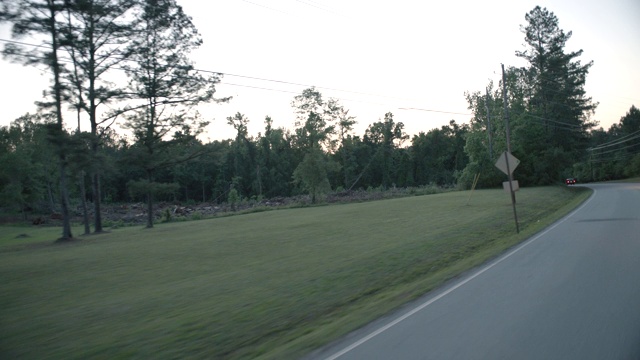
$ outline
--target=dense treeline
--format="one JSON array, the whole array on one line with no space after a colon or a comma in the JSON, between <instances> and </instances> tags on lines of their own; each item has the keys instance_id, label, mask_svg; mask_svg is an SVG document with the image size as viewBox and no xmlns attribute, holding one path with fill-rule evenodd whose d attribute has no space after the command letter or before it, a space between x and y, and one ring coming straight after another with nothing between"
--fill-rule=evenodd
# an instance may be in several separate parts
<instances>
[{"instance_id":1,"label":"dense treeline","mask_svg":"<svg viewBox=\"0 0 640 360\"><path fill-rule=\"evenodd\" d=\"M610 130L596 129L596 122L591 119L597 105L585 93L584 86L591 63L581 64L582 51L567 53L563 50L572 33L560 30L556 16L538 6L525 16L525 48L515 54L528 62L525 68L508 68L500 84L489 83L485 92L465 93L472 115L469 124L451 123L410 137L404 131L404 124L389 111L376 122L370 123L362 135L353 131L357 120L337 99L326 99L314 88L306 89L292 99L291 105L296 116L294 129L274 128L271 117L264 118L264 128L256 137L247 133L248 118L240 112L227 118L227 124L237 131L235 138L204 143L198 138L207 123L195 110L200 103L230 101L213 96L222 74L204 77L194 69L187 55L203 42L191 20L174 0L15 0L3 2L0 19L11 24L13 37L31 35L43 37L45 46L31 47L12 42L5 46L4 56L28 65L38 64L51 70L50 102L39 103L40 113L21 117L0 130L0 205L11 209L61 212L66 224L62 238L72 238L68 224L70 204L78 206L85 218L85 233L90 232L89 219L91 213L95 232L102 231L101 202L146 201L148 217L146 226L153 227L154 201L221 202L308 194L314 203L329 191L430 185L469 187L478 176L480 187L498 186L506 178L493 165L498 155L506 149L505 115L510 119L512 153L522 161L515 175L523 186L553 184L571 176L592 181L640 175L640 112L634 107ZM109 75L116 68L128 75L126 84L111 83ZM63 111L70 108L77 112L78 128L69 129L71 122L63 118ZM90 130L80 129L80 116L89 118ZM114 132L113 123L129 131L126 135Z\"/></svg>"},{"instance_id":2,"label":"dense treeline","mask_svg":"<svg viewBox=\"0 0 640 360\"><path fill-rule=\"evenodd\" d=\"M254 137L247 136L245 127L241 127L235 139L202 143L195 135L176 131L168 141L176 141L169 154L177 159L188 153L199 155L157 170L155 176L156 182L173 185L157 194L158 199L167 201L226 202L230 188L234 188L241 198L264 198L283 197L308 193L304 186L296 181L294 174L304 160L307 149L299 136L283 128L272 128L272 119L267 117L264 122L264 131ZM400 187L434 184L445 186L455 185L457 174L465 167L464 139L468 126L460 126L453 121L448 125L414 136L409 145L403 148L388 129L402 129L403 125L394 121L389 112L384 120L371 124L363 136L349 134L331 151L325 148L320 154L320 161L326 165L324 173L329 185L327 189L336 190ZM15 204L24 207L37 207L41 210L55 211L58 207L54 200L57 190L54 182L55 172L48 168L56 164L51 158L52 146L47 140L47 119L39 115L25 115L6 127L0 128L0 144L2 155L1 183L3 205ZM144 170L131 160L138 156L136 146L113 131L103 135L100 155L102 159L102 200L110 202L144 201L144 195L131 190L131 181L144 176ZM88 150L88 142L83 142L80 134L69 134L69 142L79 147L74 151L80 155ZM73 167L72 176L79 185L81 176L89 176L79 167ZM73 186L72 198L78 199L80 195L78 186ZM248 120L240 113L230 118ZM397 132L403 140L408 138L403 132ZM317 165L310 170L316 170L321 166Z\"/></svg>"}]
</instances>

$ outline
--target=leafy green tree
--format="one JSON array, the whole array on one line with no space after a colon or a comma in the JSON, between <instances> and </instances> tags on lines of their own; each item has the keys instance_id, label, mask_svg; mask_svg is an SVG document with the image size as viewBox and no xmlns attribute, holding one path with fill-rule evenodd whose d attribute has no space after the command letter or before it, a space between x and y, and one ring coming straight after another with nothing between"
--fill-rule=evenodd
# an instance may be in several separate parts
<instances>
[{"instance_id":1,"label":"leafy green tree","mask_svg":"<svg viewBox=\"0 0 640 360\"><path fill-rule=\"evenodd\" d=\"M372 165L377 160L375 157L379 152L376 147L377 145L373 144L368 141L364 141L358 136L347 135L344 142L344 145L339 148L338 153L334 155L340 161L343 157L343 151L348 148L347 155L348 173L353 174L353 178L349 178L349 183L345 185L345 190L351 190L355 188L361 188L376 187L380 185L380 181L375 179L375 174Z\"/></svg>"},{"instance_id":2,"label":"leafy green tree","mask_svg":"<svg viewBox=\"0 0 640 360\"><path fill-rule=\"evenodd\" d=\"M327 170L331 168L332 164L328 163L324 153L318 148L313 148L308 152L306 153L303 160L296 169L293 174L293 178L296 183L301 185L311 196L311 202L315 205L319 196L331 190L331 187L328 179Z\"/></svg>"},{"instance_id":3,"label":"leafy green tree","mask_svg":"<svg viewBox=\"0 0 640 360\"><path fill-rule=\"evenodd\" d=\"M177 159L170 156L169 148L178 143L180 139L169 140L165 138L174 130L197 134L208 124L191 108L201 103L228 100L214 98L215 86L220 80L219 74L206 78L197 73L186 55L201 45L202 41L195 26L174 0L145 0L131 44L133 65L129 65L127 72L130 79L129 92L141 101L137 104L129 107L134 113L127 116L126 128L133 130L136 141L139 164L145 171L145 182L148 190L146 195L148 216L147 227L153 227L153 189L165 189L161 184L154 182L155 171L198 155L194 154Z\"/></svg>"},{"instance_id":4,"label":"leafy green tree","mask_svg":"<svg viewBox=\"0 0 640 360\"><path fill-rule=\"evenodd\" d=\"M330 149L332 148L332 137L335 133L335 125L329 122L334 119L328 116L325 102L323 101L321 93L314 88L304 89L302 94L296 96L291 104L296 114L296 129L295 133L298 146L302 149L308 150L315 147L324 146Z\"/></svg>"},{"instance_id":5,"label":"leafy green tree","mask_svg":"<svg viewBox=\"0 0 640 360\"><path fill-rule=\"evenodd\" d=\"M394 150L400 146L404 140L408 139L408 135L403 132L404 124L401 122L396 123L393 118L393 114L389 112L384 115L384 120L371 124L367 129L365 133L364 141L373 144L377 149L375 156L379 157L379 162L381 177L381 183L384 187L388 187L392 184L396 169L397 162L394 156Z\"/></svg>"},{"instance_id":6,"label":"leafy green tree","mask_svg":"<svg viewBox=\"0 0 640 360\"><path fill-rule=\"evenodd\" d=\"M26 114L15 120L7 127L0 127L0 203L10 208L15 208L22 211L25 221L27 217L26 209L35 209L39 211L44 211L40 205L49 194L49 211L54 212L52 183L56 178L55 167L51 165L56 162L51 145L47 140L47 123L54 119L46 119L39 115Z\"/></svg>"},{"instance_id":7,"label":"leafy green tree","mask_svg":"<svg viewBox=\"0 0 640 360\"><path fill-rule=\"evenodd\" d=\"M468 161L466 154L464 153L465 139L468 129L467 125L460 126L452 119L449 124L437 129L430 130L426 134L422 132L414 136L412 140L411 152L415 163L415 168L416 176L415 181L419 184L425 184L434 183L440 185L450 185L455 183L457 173L465 168Z\"/></svg>"},{"instance_id":8,"label":"leafy green tree","mask_svg":"<svg viewBox=\"0 0 640 360\"><path fill-rule=\"evenodd\" d=\"M335 164L327 160L323 147L330 149L334 148L332 137L335 133L335 125L329 122L335 119L327 115L328 111L320 93L314 88L308 88L294 98L292 105L297 115L297 128L295 134L296 143L303 157L293 174L294 182L302 186L312 197L312 202L316 203L317 195L331 188L328 178L328 172L337 170Z\"/></svg>"},{"instance_id":9,"label":"leafy green tree","mask_svg":"<svg viewBox=\"0 0 640 360\"><path fill-rule=\"evenodd\" d=\"M227 199L228 202L231 207L232 211L236 211L236 207L240 200L240 197L238 192L233 186L229 191Z\"/></svg>"},{"instance_id":10,"label":"leafy green tree","mask_svg":"<svg viewBox=\"0 0 640 360\"><path fill-rule=\"evenodd\" d=\"M227 123L236 129L236 136L232 150L228 154L233 162L234 176L240 179L238 184L241 189L235 189L243 194L256 193L261 194L262 190L262 186L260 176L260 165L257 161L257 147L252 138L249 137L247 128L249 120L246 116L238 112L232 117L227 117Z\"/></svg>"},{"instance_id":11,"label":"leafy green tree","mask_svg":"<svg viewBox=\"0 0 640 360\"><path fill-rule=\"evenodd\" d=\"M353 129L353 126L357 123L354 116L349 115L349 110L344 108L337 99L332 98L327 102L325 114L332 120L329 122L337 124L336 131L338 136L341 167L343 174L343 187L348 188L353 177L352 168L351 164L348 163L352 158L350 143L347 139ZM334 152L333 145L331 151Z\"/></svg>"},{"instance_id":12,"label":"leafy green tree","mask_svg":"<svg viewBox=\"0 0 640 360\"><path fill-rule=\"evenodd\" d=\"M131 179L145 176L143 170L130 160L130 153L134 145L126 135L116 132L113 128L102 132L101 141L100 162L105 169L101 173L101 194L105 202L118 202L131 201L126 184ZM90 190L87 195L91 198L92 194Z\"/></svg>"},{"instance_id":13,"label":"leafy green tree","mask_svg":"<svg viewBox=\"0 0 640 360\"><path fill-rule=\"evenodd\" d=\"M273 120L268 116L264 120L265 126L264 135L258 136L258 158L260 173L259 179L261 186L262 192L260 193L267 197L288 196L292 194L292 179L295 168L298 164L293 147L293 138L290 133L283 128L272 128Z\"/></svg>"},{"instance_id":14,"label":"leafy green tree","mask_svg":"<svg viewBox=\"0 0 640 360\"><path fill-rule=\"evenodd\" d=\"M190 145L186 148L183 146L179 147L180 152L175 156L183 156L192 153L201 153L201 155L189 161L178 164L170 168L173 175L173 181L179 184L181 188L182 199L186 201L194 200L205 202L211 198L211 190L214 185L215 176L226 155L227 151L220 148L220 142L213 142L206 144L202 144L197 139L193 139Z\"/></svg>"},{"instance_id":15,"label":"leafy green tree","mask_svg":"<svg viewBox=\"0 0 640 360\"><path fill-rule=\"evenodd\" d=\"M640 133L640 110L636 107L633 104L626 115L621 118L620 123L620 129L621 135L634 135ZM633 149L629 150L633 152Z\"/></svg>"},{"instance_id":16,"label":"leafy green tree","mask_svg":"<svg viewBox=\"0 0 640 360\"><path fill-rule=\"evenodd\" d=\"M622 160L626 163L624 174L626 177L640 176L640 110L634 106L632 106L625 116L621 120L621 130L625 137L620 140L624 140L624 152Z\"/></svg>"},{"instance_id":17,"label":"leafy green tree","mask_svg":"<svg viewBox=\"0 0 640 360\"><path fill-rule=\"evenodd\" d=\"M483 187L499 186L501 182L506 179L505 175L495 168L494 164L500 154L507 149L502 80L495 90L491 81L487 88L488 96L484 93L477 92L465 94L470 109L474 113L466 139L465 152L469 157L469 162L466 168L460 174L458 180L461 187L470 187L475 176L479 174L478 186ZM548 143L545 139L543 123L537 121L533 121L526 108L527 104L526 100L527 88L521 69L509 67L505 70L508 112L510 120L512 153L521 160L516 176L521 185L538 184L548 184L553 182L553 172L549 168L555 164L541 161L543 154L548 153ZM490 128L487 111L490 115Z\"/></svg>"}]
</instances>

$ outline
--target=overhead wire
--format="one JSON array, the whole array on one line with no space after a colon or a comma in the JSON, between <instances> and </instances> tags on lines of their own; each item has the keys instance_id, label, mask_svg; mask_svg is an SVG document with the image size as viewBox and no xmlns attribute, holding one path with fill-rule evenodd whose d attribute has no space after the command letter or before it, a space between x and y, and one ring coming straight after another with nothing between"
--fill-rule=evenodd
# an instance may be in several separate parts
<instances>
[{"instance_id":1,"label":"overhead wire","mask_svg":"<svg viewBox=\"0 0 640 360\"><path fill-rule=\"evenodd\" d=\"M634 132L621 137L599 145L593 148L590 149L592 150L597 150L599 149L617 145L640 137L640 130ZM637 135L630 139L625 139L633 135Z\"/></svg>"},{"instance_id":2,"label":"overhead wire","mask_svg":"<svg viewBox=\"0 0 640 360\"><path fill-rule=\"evenodd\" d=\"M241 0L246 3L247 3L264 8L274 11L289 15L287 13L283 11L272 8L271 7L256 3L253 2L248 0Z\"/></svg>"},{"instance_id":3,"label":"overhead wire","mask_svg":"<svg viewBox=\"0 0 640 360\"><path fill-rule=\"evenodd\" d=\"M469 113L462 113L456 112L444 111L429 109L418 108L410 107L402 107L397 109L402 110L414 110L419 111L434 112L448 114L460 115L464 115L473 116L473 114Z\"/></svg>"},{"instance_id":4,"label":"overhead wire","mask_svg":"<svg viewBox=\"0 0 640 360\"><path fill-rule=\"evenodd\" d=\"M226 76L236 77L269 82L298 86L307 87L307 88L312 87L319 89L349 93L360 95L385 98L408 101L422 101L419 99L414 99L376 94L358 91L348 90L331 87L319 86L282 80L272 79L253 76L230 73L216 71L196 68L193 69L196 71L207 73L220 74ZM467 113L461 113L437 110L405 107L399 109L404 110L415 110L435 112L455 114L458 115L472 115ZM28 46L47 47L46 45L38 45L4 39L0 39L0 41L12 43ZM547 102L563 106L568 106L568 105L551 101ZM562 124L563 123L556 120L546 119L548 120ZM565 125L572 127L576 126L565 122ZM265 90L281 91L282 90L269 89L265 88ZM242 85L235 84L235 86L240 86Z\"/></svg>"},{"instance_id":5,"label":"overhead wire","mask_svg":"<svg viewBox=\"0 0 640 360\"><path fill-rule=\"evenodd\" d=\"M535 115L527 113L522 114L527 117L533 118L538 120L551 122L557 124L562 125L565 127L575 129L582 129L582 126L574 124L567 123L542 117Z\"/></svg>"},{"instance_id":6,"label":"overhead wire","mask_svg":"<svg viewBox=\"0 0 640 360\"><path fill-rule=\"evenodd\" d=\"M600 155L609 153L614 152L620 151L629 148L634 147L640 145L640 142L637 143L625 146L620 148L607 150L605 151L601 151L593 155ZM592 152L594 151L592 150L591 150Z\"/></svg>"},{"instance_id":7,"label":"overhead wire","mask_svg":"<svg viewBox=\"0 0 640 360\"><path fill-rule=\"evenodd\" d=\"M551 119L525 113L525 115L529 117L533 117L547 121L552 122L559 124L564 125L570 128L582 130L582 126ZM568 104L548 99L545 99L544 104L550 104L563 107L569 109L574 109ZM544 87L542 87L543 91L560 93L564 93L561 90ZM525 102L528 103L531 98L531 93L530 95L529 89L523 89L526 97ZM585 99L574 99L578 101ZM494 90L501 90L499 87Z\"/></svg>"},{"instance_id":8,"label":"overhead wire","mask_svg":"<svg viewBox=\"0 0 640 360\"><path fill-rule=\"evenodd\" d=\"M554 83L560 85L564 85L562 80L554 79L538 74L537 77L545 81ZM628 104L627 100L631 100L635 101L639 99L635 99L623 96L611 94L608 94L609 98L613 97L621 99L625 99L625 101L616 100L616 102ZM553 88L546 86L539 87L545 92L562 94L565 92L562 90ZM561 103L553 100L545 99L545 103L554 104L560 106L566 107L567 109L571 107L567 104ZM591 99L593 98L587 95L586 99L582 99L579 97L575 100L582 100ZM515 69L520 69L519 67ZM584 95L586 96L586 91Z\"/></svg>"},{"instance_id":9,"label":"overhead wire","mask_svg":"<svg viewBox=\"0 0 640 360\"><path fill-rule=\"evenodd\" d=\"M194 67L194 71L206 73L218 74L226 76L244 78L261 81L271 82L304 87L310 88L312 87L325 90L337 91L342 92L356 94L360 95L380 97L404 100L419 100L417 99L412 99L389 96L369 93L357 91L347 90L330 87L319 86L282 80L264 78L253 76L236 74L216 71L196 68ZM27 46L42 47L46 47L50 48L50 46L44 45L39 45L26 43L3 39L0 39L3 42L14 43Z\"/></svg>"},{"instance_id":10,"label":"overhead wire","mask_svg":"<svg viewBox=\"0 0 640 360\"><path fill-rule=\"evenodd\" d=\"M320 6L314 5L315 2L311 1L295 0L296 2L307 5L308 6L325 11L330 13L337 14L339 14L333 11Z\"/></svg>"},{"instance_id":11,"label":"overhead wire","mask_svg":"<svg viewBox=\"0 0 640 360\"><path fill-rule=\"evenodd\" d=\"M221 74L225 76L237 77L251 79L261 81L272 82L289 85L299 86L308 88L312 88L311 87L323 90L335 91L360 95L393 99L397 100L414 101L421 101L420 99L416 99L397 97L393 96L376 94L358 91L341 89L337 88L313 85L282 80L271 79L252 76L235 74L223 72L218 72L209 70L199 69L196 68L195 70L202 72L209 73Z\"/></svg>"},{"instance_id":12,"label":"overhead wire","mask_svg":"<svg viewBox=\"0 0 640 360\"><path fill-rule=\"evenodd\" d=\"M609 157L602 159L589 159L588 161L592 163L601 163L615 161L623 160L637 155L640 154L640 150L635 152L629 152L625 153L617 154L614 156Z\"/></svg>"},{"instance_id":13,"label":"overhead wire","mask_svg":"<svg viewBox=\"0 0 640 360\"><path fill-rule=\"evenodd\" d=\"M283 84L309 88L313 87L318 89L348 93L373 97L385 98L408 101L421 101L417 99L412 99L383 95L350 90L346 90L332 87L318 86L282 80L264 78L246 75L228 73L196 68L192 69L197 72L256 80ZM465 113L461 113L450 111L419 108L400 108L393 105L372 101L344 98L346 97L332 97L339 100L373 104L385 106L386 105L403 110L417 110L431 112L451 114L462 115L472 115ZM243 84L232 83L221 81L218 85L227 85L250 88L269 91L274 91L288 93L299 94L299 92L269 88ZM12 40L0 39L2 41L26 46L51 47L44 45L38 45L21 42L17 42ZM59 59L64 63L71 63L71 59ZM119 67L112 67L116 70L128 71L126 69Z\"/></svg>"},{"instance_id":14,"label":"overhead wire","mask_svg":"<svg viewBox=\"0 0 640 360\"><path fill-rule=\"evenodd\" d=\"M324 90L334 91L354 94L366 96L384 98L407 101L421 101L418 99L413 99L384 95L370 93L322 86L316 86L302 83L238 74L221 72L197 68L194 67L194 71L232 77L242 78L261 81L304 87L308 88L312 87ZM555 128L569 130L582 130L582 126L541 117L534 115L525 113L524 115L530 118L555 123ZM471 116L474 114L414 107L393 107L399 110L420 111L467 116ZM239 84L221 81L219 85L226 85L250 88L268 91L273 91L297 94L298 92L263 87L243 84ZM46 45L40 45L5 39L0 39L3 42L12 43L25 46L42 47L51 47ZM362 100L349 99L342 97L334 97L341 100L375 104L380 105L391 105ZM243 1L256 5L260 5L244 0ZM123 70L122 68L114 67L114 69ZM566 104L556 104L568 106Z\"/></svg>"}]
</instances>

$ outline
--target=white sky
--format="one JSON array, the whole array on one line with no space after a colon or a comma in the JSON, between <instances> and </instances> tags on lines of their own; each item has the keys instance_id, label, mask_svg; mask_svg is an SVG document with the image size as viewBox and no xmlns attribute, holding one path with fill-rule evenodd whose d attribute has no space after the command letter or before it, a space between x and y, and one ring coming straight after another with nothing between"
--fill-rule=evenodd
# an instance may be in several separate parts
<instances>
[{"instance_id":1,"label":"white sky","mask_svg":"<svg viewBox=\"0 0 640 360\"><path fill-rule=\"evenodd\" d=\"M506 0L417 1L293 0L178 0L201 33L205 44L191 56L197 68L226 73L217 95L234 97L231 103L202 105L199 109L206 119L213 120L208 129L208 139L232 138L235 132L226 122L226 118L240 111L250 119L249 131L253 136L264 129L264 116L272 116L276 127L293 128L294 116L290 103L305 87L282 82L315 85L325 98L337 97L358 122L354 133L361 136L369 124L380 120L386 112L393 112L395 121L404 123L406 132L411 135L447 124L453 118L459 123L467 123L471 115L465 115L402 109L415 108L469 114L463 92L483 91L489 80L499 81L500 64L522 66L524 62L514 56L515 50L523 50L524 36L520 31L520 25L525 25L525 14L539 4L555 13L563 30L574 31L565 51L583 49L582 62L595 61L587 78L586 92L599 104L594 118L606 129L621 119L633 104L640 105L640 0L558 0L554 1ZM34 101L40 100L49 78L45 72L0 60L0 115L0 125L6 125L22 114L35 111ZM0 39L10 39L7 25L0 27ZM75 126L74 116L69 114L65 120L70 128ZM276 82L239 77L231 74L282 81Z\"/></svg>"}]
</instances>

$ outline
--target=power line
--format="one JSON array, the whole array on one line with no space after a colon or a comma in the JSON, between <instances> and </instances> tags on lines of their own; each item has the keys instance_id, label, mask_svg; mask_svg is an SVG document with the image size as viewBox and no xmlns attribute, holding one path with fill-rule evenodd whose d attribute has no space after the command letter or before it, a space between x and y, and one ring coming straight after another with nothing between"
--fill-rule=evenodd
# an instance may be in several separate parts
<instances>
[{"instance_id":1,"label":"power line","mask_svg":"<svg viewBox=\"0 0 640 360\"><path fill-rule=\"evenodd\" d=\"M193 70L198 72L209 73L233 77L243 78L260 81L271 82L289 85L305 87L314 87L320 89L354 94L367 96L409 101L422 101L418 99L413 99L368 93L364 92L312 85L281 80L264 78L253 76L228 73L202 69L194 68ZM410 107L402 107L398 110L411 110L450 114L457 115L472 116L472 114L438 110ZM220 82L221 85L227 84L230 85L272 91L294 93L296 92L247 85L243 85L224 82ZM581 128L579 125L565 123L555 120L547 119L528 114L525 116L534 117L559 124L575 130ZM4 39L0 39L0 41L17 44L25 46L44 47L51 47L46 45L38 45ZM385 105L380 103L341 98L337 98L342 100ZM259 4L253 3L246 0L242 0L254 5L265 7ZM548 101L565 107L569 105ZM555 126L558 129L563 127Z\"/></svg>"},{"instance_id":2,"label":"power line","mask_svg":"<svg viewBox=\"0 0 640 360\"><path fill-rule=\"evenodd\" d=\"M392 96L369 93L357 91L340 89L336 88L306 84L280 80L257 77L253 76L243 75L200 69L193 69L201 72L210 73L221 74L227 76L244 78L261 81L272 82L309 88L313 87L318 89L348 93L367 96L386 98L398 100L413 101L420 101L420 99L416 99L397 97Z\"/></svg>"},{"instance_id":3,"label":"power line","mask_svg":"<svg viewBox=\"0 0 640 360\"><path fill-rule=\"evenodd\" d=\"M445 111L435 110L430 109L416 108L411 107L407 108L403 107L401 108L397 108L400 110L412 110L429 112L433 112L449 114L460 115L464 115L473 116L473 114L467 113L462 113Z\"/></svg>"},{"instance_id":4,"label":"power line","mask_svg":"<svg viewBox=\"0 0 640 360\"><path fill-rule=\"evenodd\" d=\"M566 81L561 79L559 80L550 78L541 74L537 74L533 80L537 80L535 78L551 83L555 83L559 86L566 86ZM564 90L554 88L536 83L535 85L544 92L549 92L561 94L565 94ZM578 101L590 99L593 100L593 96L587 96L586 92L585 90L585 94L579 95L578 94L568 95L570 99L571 98ZM626 99L624 103L628 104L628 100L636 101L637 99L627 97L613 94L608 94L609 98L613 97L622 99ZM570 108L570 106L566 104L557 102L552 100L545 99L545 103L553 104ZM526 88L527 95L529 95L530 88ZM623 101L617 100L615 101L619 103L623 103ZM521 68L512 67L517 70L523 69Z\"/></svg>"},{"instance_id":5,"label":"power line","mask_svg":"<svg viewBox=\"0 0 640 360\"><path fill-rule=\"evenodd\" d=\"M570 128L575 130L580 129L582 129L582 126L574 124L567 123L542 117L527 113L523 113L523 115L532 118L542 121L546 121L562 125L567 128Z\"/></svg>"},{"instance_id":6,"label":"power line","mask_svg":"<svg viewBox=\"0 0 640 360\"><path fill-rule=\"evenodd\" d=\"M283 90L268 88L246 85L230 83L226 82L221 82L220 85L228 85L242 87L257 89L261 90L274 91L288 93L295 94L299 94L299 92L298 92Z\"/></svg>"},{"instance_id":7,"label":"power line","mask_svg":"<svg viewBox=\"0 0 640 360\"><path fill-rule=\"evenodd\" d=\"M308 6L325 11L330 13L337 14L339 14L333 11L320 6L314 5L314 2L312 1L294 0L297 2Z\"/></svg>"},{"instance_id":8,"label":"power line","mask_svg":"<svg viewBox=\"0 0 640 360\"><path fill-rule=\"evenodd\" d=\"M622 147L617 149L613 149L605 151L597 152L599 153L593 155L600 155L618 151L633 147L640 145L640 143L635 143L637 144L633 144ZM637 137L640 138L640 136ZM594 150L589 150L592 151Z\"/></svg>"},{"instance_id":9,"label":"power line","mask_svg":"<svg viewBox=\"0 0 640 360\"><path fill-rule=\"evenodd\" d=\"M194 68L193 70L198 72L219 75L242 78L260 81L270 82L303 87L315 87L319 89L349 93L366 96L386 98L409 101L420 101L416 99L411 99L389 96L335 88L329 87L318 86L281 80L264 78L254 76L226 73L209 70ZM535 115L524 113L524 116L542 121L555 123L554 128L575 131L583 130L581 126L541 117ZM411 107L397 107L398 110L433 112L438 113L468 116L473 116L472 114L440 110ZM297 94L297 92L263 87L225 82L219 82L221 86L226 85L242 87L268 91L274 91L286 93ZM0 39L0 41L17 44L25 46L42 47L51 47L44 45L36 45L12 40ZM391 105L383 103L360 100L348 99L341 97L337 97L339 100L374 104L379 105ZM128 71L125 69L113 66L113 69ZM72 60L61 60L70 64ZM249 3L260 6L259 4Z\"/></svg>"},{"instance_id":10,"label":"power line","mask_svg":"<svg viewBox=\"0 0 640 360\"><path fill-rule=\"evenodd\" d=\"M408 110L412 109L433 112L453 114L464 115L472 115L470 114L458 113L454 112L435 110L411 108L398 108L393 105L377 102L339 97L331 97L338 100L372 104L383 106L387 106L401 110ZM299 94L299 92L286 90L262 87L243 84L239 84L221 81L217 86L222 86L226 85L249 88L260 90L280 92L294 94ZM233 76L233 74L228 74L194 68L192 71L210 73L220 75L228 75ZM124 68L115 66L111 69L123 71L132 71ZM68 59L59 59L59 62L66 63L72 63L72 60ZM304 84L287 83L302 86L309 86ZM252 77L239 75L234 76L252 78ZM281 82L277 80L271 80L275 82ZM347 90L342 92L348 92Z\"/></svg>"},{"instance_id":11,"label":"power line","mask_svg":"<svg viewBox=\"0 0 640 360\"><path fill-rule=\"evenodd\" d=\"M597 150L599 149L617 145L636 138L640 137L640 135L636 136L635 136L631 139L625 139L636 134L640 134L640 130L634 132L621 137L599 145L593 148L590 149L593 150Z\"/></svg>"},{"instance_id":12,"label":"power line","mask_svg":"<svg viewBox=\"0 0 640 360\"><path fill-rule=\"evenodd\" d=\"M259 4L246 0L241 0L243 1L250 4L264 8L274 11L279 12L283 14L287 14L288 16L288 13L263 5Z\"/></svg>"},{"instance_id":13,"label":"power line","mask_svg":"<svg viewBox=\"0 0 640 360\"><path fill-rule=\"evenodd\" d=\"M193 70L205 73L220 74L220 75L243 78L261 81L272 82L309 88L312 87L319 89L342 92L360 95L386 98L409 101L421 101L420 99L416 99L397 97L385 95L382 95L364 92L327 87L294 82L282 80L263 78L254 76L235 74L210 70L194 68ZM9 42L27 46L42 47L46 47L50 48L50 46L44 45L38 45L21 42L11 41L13 40L0 39L0 41Z\"/></svg>"},{"instance_id":14,"label":"power line","mask_svg":"<svg viewBox=\"0 0 640 360\"><path fill-rule=\"evenodd\" d=\"M622 154L617 154L614 156L602 159L593 159L589 160L590 162L595 163L599 163L615 161L622 160L632 157L633 157L638 154L640 154L640 150L635 152L630 152Z\"/></svg>"},{"instance_id":15,"label":"power line","mask_svg":"<svg viewBox=\"0 0 640 360\"><path fill-rule=\"evenodd\" d=\"M261 81L270 82L303 87L314 87L320 89L354 94L375 97L385 98L408 101L420 101L417 99L412 99L389 96L335 88L329 87L317 86L306 84L280 80L263 78L252 76L220 72L209 70L194 68L193 70L198 72L219 75L242 78ZM298 94L298 92L255 86L231 83L221 81L219 85L227 85L243 87L269 91L275 91L296 94ZM461 115L472 115L470 114L440 110L413 108L397 108L401 110L414 110ZM396 108L396 107L389 104L385 104L376 102L361 100L350 99L342 97L333 97L340 100L381 105L387 105ZM15 43L26 46L30 46L49 47L45 45L37 45L9 40L0 39L2 41ZM122 68L113 66L113 70L131 71ZM71 59L62 59L59 61L66 63L72 63Z\"/></svg>"}]
</instances>

